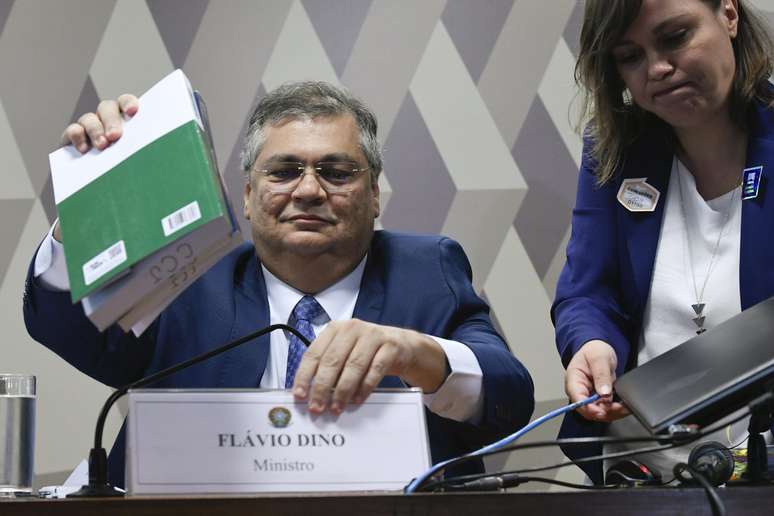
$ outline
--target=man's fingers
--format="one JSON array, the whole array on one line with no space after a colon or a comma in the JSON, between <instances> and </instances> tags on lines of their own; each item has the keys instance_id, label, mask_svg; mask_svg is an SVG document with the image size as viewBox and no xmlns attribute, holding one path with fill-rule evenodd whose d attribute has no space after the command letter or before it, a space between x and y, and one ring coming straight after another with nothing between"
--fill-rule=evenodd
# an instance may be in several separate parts
<instances>
[{"instance_id":1,"label":"man's fingers","mask_svg":"<svg viewBox=\"0 0 774 516\"><path fill-rule=\"evenodd\" d=\"M353 403L361 403L371 394L398 359L399 347L386 342L385 344L379 347L372 360L368 371L362 381L359 389L352 399Z\"/></svg>"},{"instance_id":2,"label":"man's fingers","mask_svg":"<svg viewBox=\"0 0 774 516\"><path fill-rule=\"evenodd\" d=\"M309 397L309 408L311 412L322 412L327 407L330 400L332 391L338 383L340 374L349 355L357 340L357 335L344 331L337 331L326 348L325 353L321 355Z\"/></svg>"},{"instance_id":3,"label":"man's fingers","mask_svg":"<svg viewBox=\"0 0 774 516\"><path fill-rule=\"evenodd\" d=\"M121 135L123 122L118 102L113 100L105 100L100 102L97 109L97 114L100 119L104 129L104 133L109 142L115 142Z\"/></svg>"},{"instance_id":4,"label":"man's fingers","mask_svg":"<svg viewBox=\"0 0 774 516\"><path fill-rule=\"evenodd\" d=\"M122 136L123 128L123 116L130 118L136 114L139 108L139 101L136 96L129 94L120 95L117 100L119 110L121 115L118 120L117 126L117 130L114 131L115 138L116 140Z\"/></svg>"},{"instance_id":5,"label":"man's fingers","mask_svg":"<svg viewBox=\"0 0 774 516\"><path fill-rule=\"evenodd\" d=\"M123 133L123 116L133 117L139 109L139 101L136 96L129 94L123 94L116 100L106 100L100 102L95 113L87 113L83 115L74 123L69 125L62 134L61 145L74 145L79 152L86 153L92 145L100 150L106 148L110 143L119 139Z\"/></svg>"},{"instance_id":6,"label":"man's fingers","mask_svg":"<svg viewBox=\"0 0 774 516\"><path fill-rule=\"evenodd\" d=\"M365 377L378 350L378 342L372 339L364 338L361 337L351 351L341 372L338 382L334 391L331 409L335 412L341 412L360 389L362 381Z\"/></svg>"},{"instance_id":7,"label":"man's fingers","mask_svg":"<svg viewBox=\"0 0 774 516\"><path fill-rule=\"evenodd\" d=\"M359 403L367 398L387 374L395 374L402 369L401 364L407 360L401 353L402 347L396 342L394 334L391 339L384 331L377 331L370 324L354 320L343 322L332 322L313 343L304 355L295 377L293 389L297 399L308 398L310 413L321 413L329 406L332 412L341 413L349 402Z\"/></svg>"},{"instance_id":8,"label":"man's fingers","mask_svg":"<svg viewBox=\"0 0 774 516\"><path fill-rule=\"evenodd\" d=\"M89 150L90 146L84 127L77 123L69 124L61 136L61 144L64 146L72 144L77 150L83 154Z\"/></svg>"},{"instance_id":9,"label":"man's fingers","mask_svg":"<svg viewBox=\"0 0 774 516\"><path fill-rule=\"evenodd\" d=\"M139 108L139 101L137 97L131 94L121 94L117 100L121 113L129 117L134 116Z\"/></svg>"},{"instance_id":10,"label":"man's fingers","mask_svg":"<svg viewBox=\"0 0 774 516\"><path fill-rule=\"evenodd\" d=\"M91 145L101 150L109 144L104 134L104 128L98 116L94 113L86 113L79 118L78 122L84 129Z\"/></svg>"},{"instance_id":11,"label":"man's fingers","mask_svg":"<svg viewBox=\"0 0 774 516\"><path fill-rule=\"evenodd\" d=\"M379 383L386 374L390 373L397 362L397 347L390 342L381 331L372 330L361 334L355 346L350 353L344 368L341 373L337 387L334 393L334 403L338 402L340 412L351 401L358 403L362 402Z\"/></svg>"},{"instance_id":12,"label":"man's fingers","mask_svg":"<svg viewBox=\"0 0 774 516\"><path fill-rule=\"evenodd\" d=\"M301 399L306 399L309 393L311 382L317 371L322 356L330 342L332 334L326 329L320 336L315 339L303 355L302 359L296 372L293 385L293 393L296 398Z\"/></svg>"}]
</instances>

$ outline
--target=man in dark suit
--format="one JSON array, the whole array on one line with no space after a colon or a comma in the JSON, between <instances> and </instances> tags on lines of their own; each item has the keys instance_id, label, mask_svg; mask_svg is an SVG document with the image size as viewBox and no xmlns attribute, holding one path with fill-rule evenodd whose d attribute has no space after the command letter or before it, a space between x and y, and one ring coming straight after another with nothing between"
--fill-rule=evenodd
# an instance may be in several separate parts
<instances>
[{"instance_id":1,"label":"man in dark suit","mask_svg":"<svg viewBox=\"0 0 774 516\"><path fill-rule=\"evenodd\" d=\"M62 254L58 227L43 241L29 270L24 312L29 334L85 373L113 387L125 384L272 323L289 323L314 340L307 350L295 338L276 332L159 382L157 387L287 387L316 414L328 410L338 414L349 404L363 402L376 387L416 386L424 390L433 461L461 454L514 431L528 421L534 406L531 377L492 327L486 304L472 290L470 266L460 246L447 238L374 231L374 221L380 211L378 179L382 166L376 119L369 109L346 91L322 82L287 83L266 95L252 113L241 161L246 175L244 215L250 221L253 243L235 250L190 287L139 337L123 334L116 326L100 334L68 299L66 280L58 270ZM88 113L66 129L63 139L84 153L93 145L102 150L120 137L122 115L132 116L140 108L137 98L127 95L101 103L96 113ZM110 481L122 485L124 435L120 435L111 454ZM481 463L457 472L480 471Z\"/></svg>"}]
</instances>

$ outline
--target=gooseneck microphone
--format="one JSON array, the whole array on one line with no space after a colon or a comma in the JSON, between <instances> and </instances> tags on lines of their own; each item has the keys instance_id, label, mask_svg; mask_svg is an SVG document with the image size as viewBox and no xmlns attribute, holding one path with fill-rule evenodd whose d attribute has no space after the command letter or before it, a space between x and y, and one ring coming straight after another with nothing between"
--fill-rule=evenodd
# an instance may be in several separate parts
<instances>
[{"instance_id":1,"label":"gooseneck microphone","mask_svg":"<svg viewBox=\"0 0 774 516\"><path fill-rule=\"evenodd\" d=\"M110 485L107 478L107 455L105 450L102 446L102 435L108 411L116 401L130 390L148 385L167 377L179 371L223 353L244 343L276 330L282 329L296 335L308 348L310 341L295 329L285 324L275 324L239 338L224 345L180 363L162 370L119 388L111 394L103 406L96 423L94 446L90 451L88 464L89 478L89 483L66 497L109 497L124 496L123 492Z\"/></svg>"}]
</instances>

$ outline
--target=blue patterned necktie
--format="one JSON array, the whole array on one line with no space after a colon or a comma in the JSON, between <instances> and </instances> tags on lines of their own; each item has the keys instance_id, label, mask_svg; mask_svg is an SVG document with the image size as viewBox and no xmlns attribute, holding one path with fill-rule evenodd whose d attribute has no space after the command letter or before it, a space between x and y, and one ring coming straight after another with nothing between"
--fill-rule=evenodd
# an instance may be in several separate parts
<instances>
[{"instance_id":1,"label":"blue patterned necktie","mask_svg":"<svg viewBox=\"0 0 774 516\"><path fill-rule=\"evenodd\" d=\"M315 334L311 322L325 312L319 303L312 296L306 295L295 306L289 318L288 324L297 330L311 342L315 339ZM292 387L296 372L306 349L306 345L294 334L287 332L289 344L286 375L285 388Z\"/></svg>"}]
</instances>

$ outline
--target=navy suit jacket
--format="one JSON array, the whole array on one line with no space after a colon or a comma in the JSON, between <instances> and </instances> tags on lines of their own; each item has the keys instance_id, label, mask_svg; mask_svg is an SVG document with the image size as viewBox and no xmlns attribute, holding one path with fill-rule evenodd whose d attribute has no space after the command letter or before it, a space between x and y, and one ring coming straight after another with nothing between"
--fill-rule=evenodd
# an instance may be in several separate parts
<instances>
[{"instance_id":1,"label":"navy suit jacket","mask_svg":"<svg viewBox=\"0 0 774 516\"><path fill-rule=\"evenodd\" d=\"M675 147L662 135L654 132L639 138L627 152L627 159L614 180L601 187L595 184L595 162L590 156L590 142L586 142L579 178L576 205L573 212L571 237L567 247L567 262L560 276L551 314L556 328L556 343L565 367L583 344L594 339L606 341L614 348L618 358L617 377L635 365L643 312L648 298ZM757 104L749 118L749 134L746 168L763 165L763 175L758 198L742 202L740 266L739 278L742 310L774 295L774 241L768 233L774 220L774 111ZM644 178L662 194L654 212L634 213L626 210L615 197L624 178ZM605 425L587 421L576 413L565 417L559 437L594 436L604 433ZM565 449L570 459L601 454L601 445ZM598 461L582 467L597 484L602 481L602 465Z\"/></svg>"},{"instance_id":2,"label":"navy suit jacket","mask_svg":"<svg viewBox=\"0 0 774 516\"><path fill-rule=\"evenodd\" d=\"M523 365L515 358L491 324L488 305L472 290L470 265L460 245L447 238L376 231L373 237L353 316L370 322L412 329L428 334L461 342L471 348L483 371L484 406L481 421L474 425L447 419L426 411L433 462L466 453L516 430L528 422L534 407L532 380ZM29 334L83 372L108 385L119 387L269 325L269 312L266 289L253 246L246 243L227 256L181 294L140 338L124 333L115 325L102 334L85 318L80 304L72 305L67 292L51 292L37 285L29 268L24 303L24 316ZM270 343L268 334L156 383L157 388L258 388L269 355ZM122 429L109 458L109 476L114 485L123 485L124 463L124 434ZM483 470L480 462L449 473L460 474ZM385 377L381 387L403 386L397 377Z\"/></svg>"}]
</instances>

